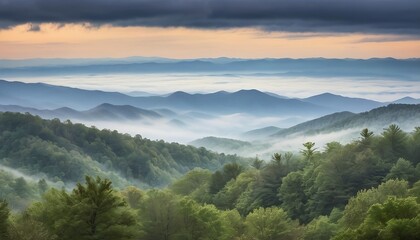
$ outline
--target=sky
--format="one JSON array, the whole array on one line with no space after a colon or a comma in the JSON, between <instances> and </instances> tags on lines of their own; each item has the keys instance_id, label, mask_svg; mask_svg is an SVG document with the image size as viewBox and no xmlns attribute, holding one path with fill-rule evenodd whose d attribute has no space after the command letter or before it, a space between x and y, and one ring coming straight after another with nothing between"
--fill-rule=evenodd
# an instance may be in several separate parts
<instances>
[{"instance_id":1,"label":"sky","mask_svg":"<svg viewBox=\"0 0 420 240\"><path fill-rule=\"evenodd\" d=\"M0 0L0 59L57 58L120 58L132 56L177 58L181 59L226 57L249 58L309 58L313 57L336 58L359 58L363 59L379 57L420 58L420 0ZM313 78L240 75L206 75L201 73L197 75L167 74L129 75L82 75L38 77L16 77L6 80L17 80L25 82L42 82L57 85L122 92L143 91L158 94L164 94L179 90L193 93L197 92L236 91L242 89L254 89L273 92L284 96L301 98L326 92L352 97L361 97L381 101L391 101L407 96L420 98L420 81L389 78L372 79L368 77ZM239 132L269 125L286 127L285 119L256 119L245 116L232 115L219 118L214 122L198 122L197 126L208 126L204 132L197 128L176 131L172 128L143 126L136 124L101 125L95 121L96 126L134 133L140 132L146 136L184 142L212 134L226 136L230 129ZM308 139L300 138L277 144L300 144Z\"/></svg>"},{"instance_id":2,"label":"sky","mask_svg":"<svg viewBox=\"0 0 420 240\"><path fill-rule=\"evenodd\" d=\"M234 0L77 0L70 1L58 0L0 0L0 58L7 59L42 58L87 58L141 56L156 56L174 58L225 57L255 58L278 57L304 58L309 57L348 58L361 58L384 57L407 58L420 57L420 1L416 0Z\"/></svg>"}]
</instances>

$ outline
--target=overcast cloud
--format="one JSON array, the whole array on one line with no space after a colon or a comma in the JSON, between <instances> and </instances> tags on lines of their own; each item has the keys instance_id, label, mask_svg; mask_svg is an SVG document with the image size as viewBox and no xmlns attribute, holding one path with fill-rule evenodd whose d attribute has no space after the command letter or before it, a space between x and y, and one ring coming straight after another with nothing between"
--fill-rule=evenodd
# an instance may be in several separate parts
<instances>
[{"instance_id":1,"label":"overcast cloud","mask_svg":"<svg viewBox=\"0 0 420 240\"><path fill-rule=\"evenodd\" d=\"M86 23L94 25L138 26L209 28L255 27L270 31L301 32L349 32L401 34L420 35L420 0L414 0L70 0L0 0L0 27L5 28L26 23L38 24L49 22L61 24L72 23Z\"/></svg>"}]
</instances>

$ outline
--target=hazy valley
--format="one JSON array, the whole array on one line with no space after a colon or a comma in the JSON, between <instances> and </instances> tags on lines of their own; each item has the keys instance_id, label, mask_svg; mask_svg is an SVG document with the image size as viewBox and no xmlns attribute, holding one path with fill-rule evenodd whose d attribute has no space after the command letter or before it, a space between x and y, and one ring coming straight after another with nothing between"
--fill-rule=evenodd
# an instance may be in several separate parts
<instances>
[{"instance_id":1,"label":"hazy valley","mask_svg":"<svg viewBox=\"0 0 420 240\"><path fill-rule=\"evenodd\" d=\"M420 0L88 0L0 0L0 240L419 240L420 235Z\"/></svg>"},{"instance_id":2,"label":"hazy valley","mask_svg":"<svg viewBox=\"0 0 420 240\"><path fill-rule=\"evenodd\" d=\"M378 101L362 98L347 97L331 93L324 93L304 98L294 98L269 92L263 92L255 89L232 92L220 91L209 93L189 93L180 91L159 95L142 92L140 97L122 93L66 87L40 83L11 82L2 80L0 84L1 111L29 113L48 119L58 118L63 121L69 120L100 128L113 129L133 135L140 134L144 137L178 142L207 148L215 151L249 157L260 156L265 158L278 151L298 151L302 142L313 141L320 147L331 141L336 140L345 143L358 138L359 129L368 128L378 133L391 124L397 123L404 131L411 131L418 125L419 110L418 106L407 106L399 104L420 104L420 99L405 97L391 101Z\"/></svg>"},{"instance_id":3,"label":"hazy valley","mask_svg":"<svg viewBox=\"0 0 420 240\"><path fill-rule=\"evenodd\" d=\"M13 240L19 240L30 234L40 234L38 239L70 239L77 235L75 229L87 224L78 222L94 209L91 199L111 201L113 206L98 210L107 212L99 218L117 229L107 229L95 223L103 237L115 236L120 239L270 239L258 234L253 227L261 219L280 224L271 229L279 239L347 239L358 234L371 234L370 226L364 219L373 217L366 209L376 204L383 206L402 204L416 207L420 177L419 148L420 105L417 60L376 59L362 60L306 59L249 60L224 58L187 61L158 58L130 58L126 59L70 59L0 61L0 100L0 199L0 218L12 208L14 216L24 216L6 223L17 228L9 230ZM367 196L370 200L366 206L357 205ZM197 88L195 81L203 81L203 88ZM29 225L39 226L36 230L26 230ZM65 225L55 225L55 221L62 221ZM349 86L338 89L335 84ZM192 227L202 229L193 232Z\"/></svg>"}]
</instances>

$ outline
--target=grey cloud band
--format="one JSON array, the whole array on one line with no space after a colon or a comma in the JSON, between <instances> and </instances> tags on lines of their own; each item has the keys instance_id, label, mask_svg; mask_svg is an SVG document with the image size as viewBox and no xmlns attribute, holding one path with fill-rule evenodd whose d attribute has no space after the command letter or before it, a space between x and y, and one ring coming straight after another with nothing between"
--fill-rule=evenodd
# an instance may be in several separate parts
<instances>
[{"instance_id":1,"label":"grey cloud band","mask_svg":"<svg viewBox=\"0 0 420 240\"><path fill-rule=\"evenodd\" d=\"M420 0L414 0L71 0L0 0L0 27L5 28L24 23L31 23L35 24L49 22L62 24L69 23L88 23L93 25L140 26L212 28L255 27L270 31L303 32L354 32L404 34L420 35Z\"/></svg>"}]
</instances>

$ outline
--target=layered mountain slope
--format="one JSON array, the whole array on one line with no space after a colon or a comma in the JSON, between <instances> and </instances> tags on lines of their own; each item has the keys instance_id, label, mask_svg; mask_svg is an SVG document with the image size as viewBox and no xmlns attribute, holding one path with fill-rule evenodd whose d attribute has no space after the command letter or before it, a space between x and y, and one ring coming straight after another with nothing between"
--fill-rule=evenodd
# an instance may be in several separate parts
<instances>
[{"instance_id":1,"label":"layered mountain slope","mask_svg":"<svg viewBox=\"0 0 420 240\"><path fill-rule=\"evenodd\" d=\"M162 115L154 111L137 108L129 105L114 105L105 103L91 109L84 111L78 111L71 108L65 107L60 108L52 110L41 110L33 108L23 107L15 105L0 105L0 112L11 112L28 113L39 116L43 118L49 119L58 118L62 120L72 119L83 120L91 120L102 121L107 120L111 121L128 120L138 120L155 119L159 119L163 117Z\"/></svg>"},{"instance_id":2,"label":"layered mountain slope","mask_svg":"<svg viewBox=\"0 0 420 240\"><path fill-rule=\"evenodd\" d=\"M68 121L63 123L58 120L46 120L27 114L9 113L0 113L0 164L12 168L18 169L29 175L34 174L45 175L53 181L73 182L82 180L85 175L94 175L105 176L115 181L117 185L138 184L157 186L168 184L172 179L177 177L189 170L198 167L215 170L227 163L233 161L240 162L244 160L234 156L222 155L210 152L203 148L199 148L161 141L153 141L143 138L139 135L134 137L109 130L99 130L95 128L89 128L81 124L74 124Z\"/></svg>"},{"instance_id":3,"label":"layered mountain slope","mask_svg":"<svg viewBox=\"0 0 420 240\"><path fill-rule=\"evenodd\" d=\"M145 109L164 108L180 111L193 111L217 114L223 114L244 113L254 115L261 115L284 116L288 115L309 116L318 116L330 113L333 111L327 107L316 105L296 99L283 99L266 94L256 90L241 90L237 92L230 93L221 91L220 92L205 94L191 94L183 92L176 92L167 96L133 97L119 93L113 92L94 91L36 83L9 82L0 80L0 104L5 105L16 105L40 109L54 109L63 107L67 107L79 110L85 110L90 109L104 103L116 105L129 105L136 107Z\"/></svg>"},{"instance_id":4,"label":"layered mountain slope","mask_svg":"<svg viewBox=\"0 0 420 240\"><path fill-rule=\"evenodd\" d=\"M317 105L327 107L336 111L348 111L356 113L367 111L385 105L385 103L375 101L361 98L354 98L346 97L329 93L325 93L321 94L306 98L301 100L307 102Z\"/></svg>"},{"instance_id":5,"label":"layered mountain slope","mask_svg":"<svg viewBox=\"0 0 420 240\"><path fill-rule=\"evenodd\" d=\"M405 131L409 132L413 131L415 127L420 127L420 105L395 104L391 104L387 106L374 109L370 111L357 114L349 112L341 112L328 115L296 125L292 127L278 130L274 127L270 127L248 131L246 134L239 135L237 139L209 138L200 139L194 142L209 149L232 154L238 154L244 156L252 157L256 155L267 157L277 151L286 151L300 149L303 143L307 141L315 142L318 146L322 146L327 143L333 141L339 141L345 143L360 137L359 133L362 129L367 128L377 134L382 133L384 128L387 128L390 124L395 124ZM275 129L275 133L264 135ZM263 137L258 137L261 132Z\"/></svg>"},{"instance_id":6,"label":"layered mountain slope","mask_svg":"<svg viewBox=\"0 0 420 240\"><path fill-rule=\"evenodd\" d=\"M332 114L297 125L290 128L279 131L271 136L276 137L282 137L293 134L299 134L312 135L322 133L326 133L345 130L346 129L356 128L360 129L365 128L370 128L373 130L381 131L383 128L395 123L405 130L410 131L415 127L420 125L420 104L416 105L406 104L390 104L390 105L374 109L370 111L357 114L346 112Z\"/></svg>"}]
</instances>

